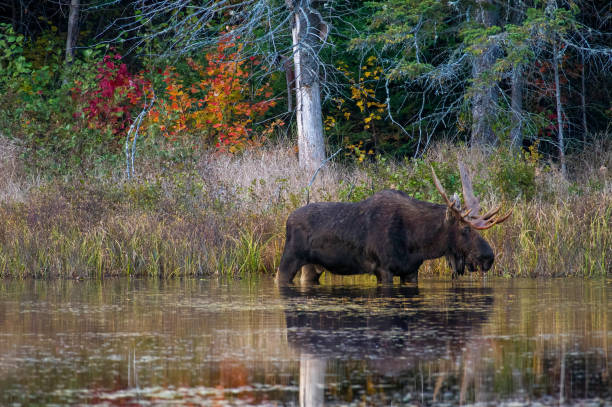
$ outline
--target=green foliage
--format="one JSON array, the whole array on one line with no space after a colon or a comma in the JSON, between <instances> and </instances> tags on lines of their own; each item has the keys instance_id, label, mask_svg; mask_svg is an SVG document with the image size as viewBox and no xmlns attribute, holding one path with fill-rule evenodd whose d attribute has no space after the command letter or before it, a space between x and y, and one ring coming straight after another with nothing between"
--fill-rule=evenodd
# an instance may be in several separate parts
<instances>
[{"instance_id":1,"label":"green foliage","mask_svg":"<svg viewBox=\"0 0 612 407\"><path fill-rule=\"evenodd\" d=\"M72 84L76 81L89 84L95 81L96 75L94 60L99 55L99 51L89 50L83 54L83 59L76 60L71 67L64 66L61 58L48 58L49 65L40 65L44 61L37 57L32 64L24 55L39 55L30 49L26 53L21 46L9 47L11 53L8 57L12 62L4 64L6 74L0 77L0 88L4 85L4 91L0 96L0 131L21 141L26 148L27 163L46 172L60 173L82 167L85 162L106 161L108 157L107 140L108 135L89 128L85 120L75 117L83 106L82 102L71 97ZM17 37L13 44L19 44L21 40ZM5 32L10 32L10 28L4 27ZM11 81L1 82L7 78Z\"/></svg>"},{"instance_id":2,"label":"green foliage","mask_svg":"<svg viewBox=\"0 0 612 407\"><path fill-rule=\"evenodd\" d=\"M448 3L435 0L427 0L423 1L415 0L383 0L379 1L366 2L366 6L370 12L367 17L370 25L363 35L353 40L351 44L354 49L365 47L375 47L383 51L386 55L393 56L386 60L391 63L387 74L391 80L409 79L414 79L426 75L435 69L435 64L429 62L436 59L435 55L440 52L440 41L445 42L453 38L452 21L448 16L454 14L454 9ZM450 37L440 38L440 33L448 33Z\"/></svg>"},{"instance_id":3,"label":"green foliage","mask_svg":"<svg viewBox=\"0 0 612 407\"><path fill-rule=\"evenodd\" d=\"M24 78L28 76L32 71L32 66L26 59L23 54L24 50L24 43L25 39L23 35L17 35L10 24L0 24L0 80L0 90L6 91L7 87L12 87L16 84L21 84Z\"/></svg>"},{"instance_id":4,"label":"green foliage","mask_svg":"<svg viewBox=\"0 0 612 407\"><path fill-rule=\"evenodd\" d=\"M480 55L483 51L484 47L494 44L493 36L501 32L501 28L497 26L485 27L473 23L465 26L461 31L461 37L465 45L467 45L467 51L474 55Z\"/></svg>"},{"instance_id":5,"label":"green foliage","mask_svg":"<svg viewBox=\"0 0 612 407\"><path fill-rule=\"evenodd\" d=\"M153 209L157 207L161 199L162 193L161 182L127 183L124 188L127 196L129 200L135 207L145 209Z\"/></svg>"},{"instance_id":6,"label":"green foliage","mask_svg":"<svg viewBox=\"0 0 612 407\"><path fill-rule=\"evenodd\" d=\"M405 57L414 58L417 51L412 45L419 41L424 49L435 42L438 31L443 31L446 27L445 20L451 10L446 3L434 0L419 1L415 0L389 0L385 1L367 2L366 5L372 12L370 19L370 31L368 36L353 40L353 46L359 46L364 43L380 45L384 48L402 47L406 45L411 46L405 50ZM415 36L417 26L419 26L418 37Z\"/></svg>"},{"instance_id":7,"label":"green foliage","mask_svg":"<svg viewBox=\"0 0 612 407\"><path fill-rule=\"evenodd\" d=\"M530 153L525 154L521 154L505 148L500 148L495 155L490 168L493 184L499 188L503 196L507 199L513 200L519 198L526 200L532 199L536 192L536 187L535 176L538 159L537 150L537 146L531 148Z\"/></svg>"},{"instance_id":8,"label":"green foliage","mask_svg":"<svg viewBox=\"0 0 612 407\"><path fill-rule=\"evenodd\" d=\"M36 70L46 67L59 67L63 65L66 39L63 33L61 33L55 25L50 24L47 29L43 30L39 35L31 39L27 47L24 48L24 57L30 62L33 69Z\"/></svg>"},{"instance_id":9,"label":"green foliage","mask_svg":"<svg viewBox=\"0 0 612 407\"><path fill-rule=\"evenodd\" d=\"M434 185L430 165L434 168L447 193L461 192L461 183L458 171L451 168L448 163L430 163L424 159L407 159L399 163L390 162L386 157L378 156L376 162L366 165L364 168L368 176L366 180L353 184L344 182L339 192L339 196L343 200L356 202L367 198L376 192L386 189L394 189L402 191L417 199L436 202L440 200L439 194Z\"/></svg>"}]
</instances>

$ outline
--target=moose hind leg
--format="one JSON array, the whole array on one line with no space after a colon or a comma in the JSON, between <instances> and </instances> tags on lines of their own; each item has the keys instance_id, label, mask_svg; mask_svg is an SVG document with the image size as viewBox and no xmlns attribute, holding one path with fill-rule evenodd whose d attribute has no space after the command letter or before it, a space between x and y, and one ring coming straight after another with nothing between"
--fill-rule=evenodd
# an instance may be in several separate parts
<instances>
[{"instance_id":1,"label":"moose hind leg","mask_svg":"<svg viewBox=\"0 0 612 407\"><path fill-rule=\"evenodd\" d=\"M302 284L317 284L322 273L322 270L312 264L307 264L301 267L301 276L300 280Z\"/></svg>"}]
</instances>

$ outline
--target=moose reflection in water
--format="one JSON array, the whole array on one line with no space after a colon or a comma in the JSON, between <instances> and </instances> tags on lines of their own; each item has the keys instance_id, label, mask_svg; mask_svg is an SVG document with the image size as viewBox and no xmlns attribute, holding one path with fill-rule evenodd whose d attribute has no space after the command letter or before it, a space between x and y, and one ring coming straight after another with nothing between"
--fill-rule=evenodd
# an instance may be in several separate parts
<instances>
[{"instance_id":1,"label":"moose reflection in water","mask_svg":"<svg viewBox=\"0 0 612 407\"><path fill-rule=\"evenodd\" d=\"M402 282L417 280L418 270L424 260L446 257L455 274L463 274L466 266L470 271L490 269L494 261L494 251L478 232L505 221L511 215L498 216L499 207L481 215L479 202L474 195L470 176L464 166L459 163L466 209L462 210L458 196L448 197L432 168L434 183L447 205L439 205L415 199L400 191L390 190L382 191L363 201L355 203L329 202L312 203L298 209L289 216L286 225L286 241L278 272L277 279L280 284L290 283L301 268L301 282L310 283L317 282L324 268L335 274L374 274L379 282L390 283L394 276L399 276Z\"/></svg>"},{"instance_id":2,"label":"moose reflection in water","mask_svg":"<svg viewBox=\"0 0 612 407\"><path fill-rule=\"evenodd\" d=\"M280 293L290 302L307 302L309 297L347 298L346 307L318 307L314 309L298 309L292 305L285 310L288 342L301 355L299 392L301 406L323 405L326 393L345 394L359 392L373 404L385 402L377 397L389 397L389 386L403 401L407 397L417 398L421 402L433 402L445 395L444 387L459 387L459 392L452 390L462 403L475 376L467 368L460 377L448 376L443 372L457 366L457 360L472 357L475 349L487 345L480 337L480 328L487 321L493 306L492 292L485 288L456 290L444 296L441 303L430 302L431 297L419 295L419 289L414 286L380 286L376 288L364 289L320 287L314 291L309 287L284 287ZM436 380L424 380L424 367L428 364L436 364Z\"/></svg>"}]
</instances>

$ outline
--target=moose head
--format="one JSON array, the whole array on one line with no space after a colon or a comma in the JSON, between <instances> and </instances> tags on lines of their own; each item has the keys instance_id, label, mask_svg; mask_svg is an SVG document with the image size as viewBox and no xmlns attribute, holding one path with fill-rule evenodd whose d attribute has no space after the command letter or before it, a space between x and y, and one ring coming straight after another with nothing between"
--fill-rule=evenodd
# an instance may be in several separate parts
<instances>
[{"instance_id":1,"label":"moose head","mask_svg":"<svg viewBox=\"0 0 612 407\"><path fill-rule=\"evenodd\" d=\"M447 206L445 221L449 232L450 245L453 249L445 257L454 274L463 275L466 266L472 272L478 270L487 271L492 267L494 259L494 253L487 241L482 237L478 231L488 229L495 225L503 222L510 217L512 210L502 216L498 215L501 205L482 215L479 201L474 195L471 178L463 163L458 162L465 204L465 209L461 208L459 197L455 194L452 198L449 198L432 167L432 173L435 186L445 201Z\"/></svg>"}]
</instances>

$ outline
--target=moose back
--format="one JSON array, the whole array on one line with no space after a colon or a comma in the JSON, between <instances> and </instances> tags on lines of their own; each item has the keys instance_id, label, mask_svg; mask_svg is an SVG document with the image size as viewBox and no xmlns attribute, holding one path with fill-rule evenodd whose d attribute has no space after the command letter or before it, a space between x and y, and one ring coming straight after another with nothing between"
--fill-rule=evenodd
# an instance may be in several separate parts
<instances>
[{"instance_id":1,"label":"moose back","mask_svg":"<svg viewBox=\"0 0 612 407\"><path fill-rule=\"evenodd\" d=\"M441 205L417 200L400 191L386 190L377 193L364 201L353 203L327 202L313 203L297 209L289 217L286 224L286 241L277 277L279 284L290 283L301 268L301 282L317 282L324 268L334 274L346 275L370 273L376 275L378 282L391 283L394 276L399 276L402 282L417 280L418 270L423 261L445 256L454 274L463 274L466 266L470 271L491 269L494 259L494 251L478 231L502 222L510 216L510 212L504 216L498 217L499 208L479 216L480 206L472 191L471 180L464 166L459 162L466 210L462 212L457 195L449 199L432 168L434 183L447 204Z\"/></svg>"}]
</instances>

